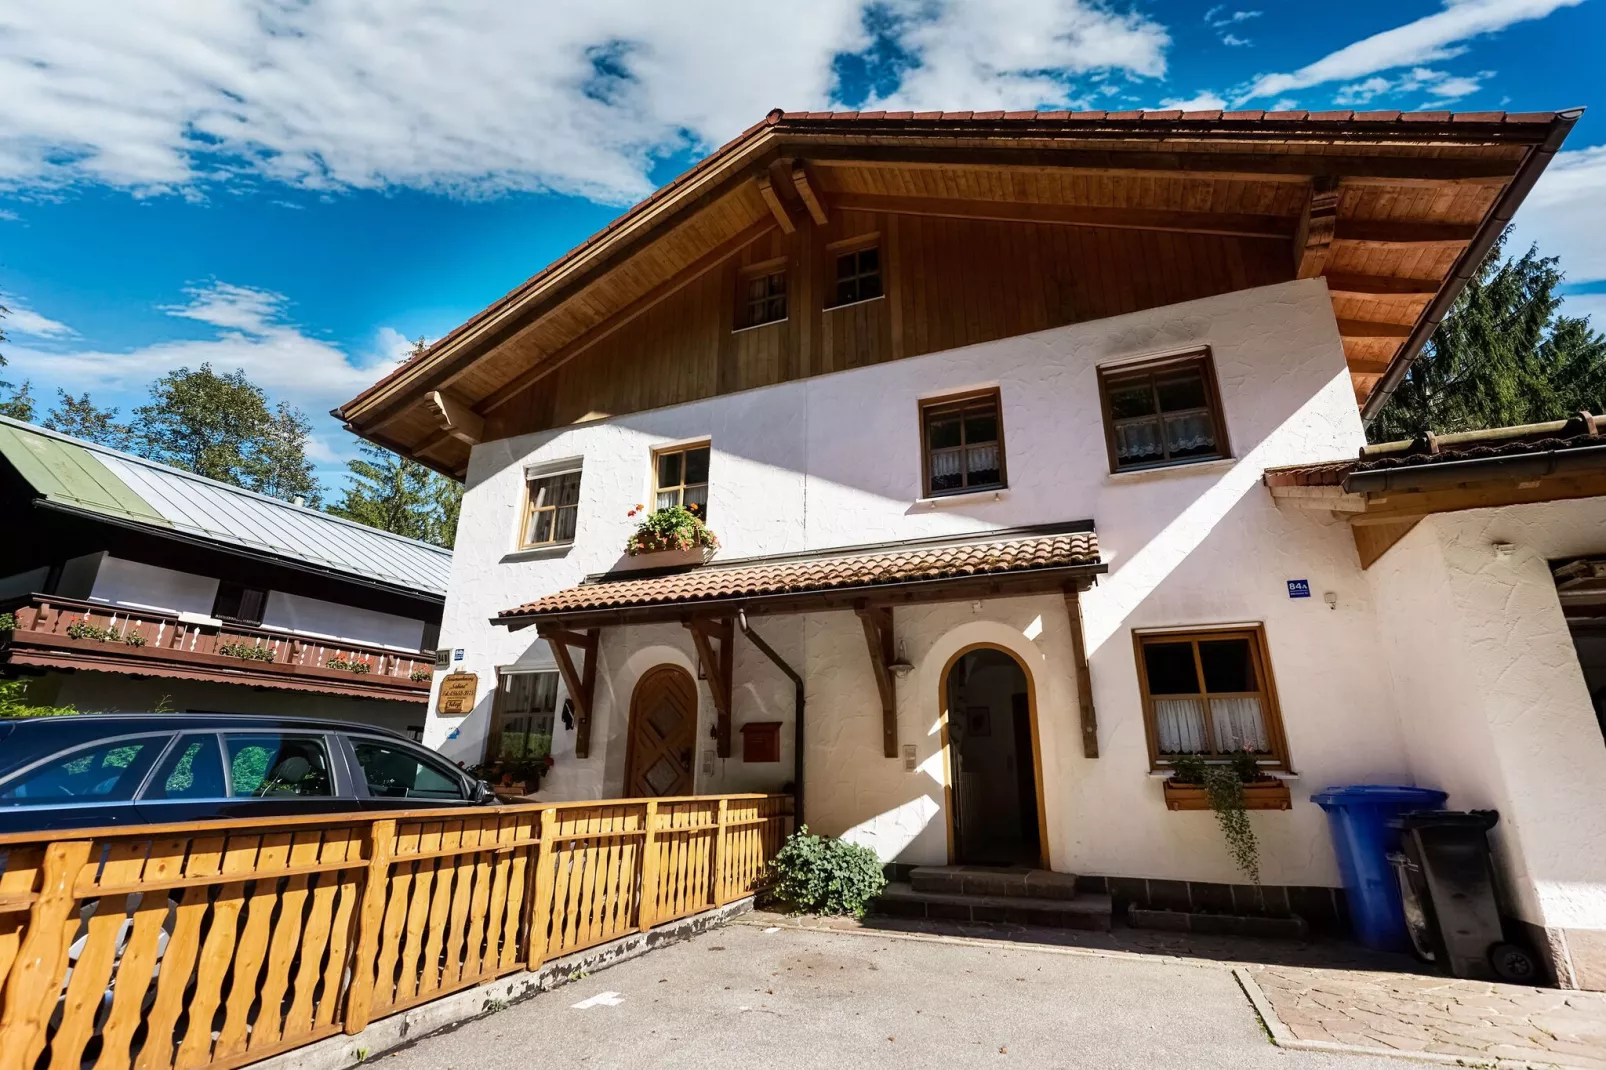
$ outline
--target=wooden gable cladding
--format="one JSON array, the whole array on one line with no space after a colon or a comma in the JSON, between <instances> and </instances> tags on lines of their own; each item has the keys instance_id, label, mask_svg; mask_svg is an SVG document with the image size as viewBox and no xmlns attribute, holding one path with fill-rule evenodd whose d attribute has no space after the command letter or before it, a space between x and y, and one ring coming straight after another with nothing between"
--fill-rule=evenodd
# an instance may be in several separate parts
<instances>
[{"instance_id":1,"label":"wooden gable cladding","mask_svg":"<svg viewBox=\"0 0 1606 1070\"><path fill-rule=\"evenodd\" d=\"M1578 114L1322 113L782 113L778 110L336 412L356 432L449 473L462 474L471 442L691 400L1298 277L1328 278L1357 396L1368 417L1379 407L1576 120ZM881 249L882 296L832 309L834 244L873 234ZM787 317L746 327L737 314L736 288L743 269L775 259L786 264ZM459 404L448 418L431 394Z\"/></svg>"}]
</instances>

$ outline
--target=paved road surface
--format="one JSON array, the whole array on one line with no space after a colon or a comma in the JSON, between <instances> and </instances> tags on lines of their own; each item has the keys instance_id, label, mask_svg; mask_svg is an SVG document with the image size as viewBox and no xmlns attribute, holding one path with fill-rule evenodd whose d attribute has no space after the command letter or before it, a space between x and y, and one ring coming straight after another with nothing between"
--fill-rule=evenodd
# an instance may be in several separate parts
<instances>
[{"instance_id":1,"label":"paved road surface","mask_svg":"<svg viewBox=\"0 0 1606 1070\"><path fill-rule=\"evenodd\" d=\"M380 1070L534 1070L545 1067L696 1068L816 1067L845 1070L873 1067L1077 1067L1200 1070L1409 1070L1422 1064L1391 1059L1282 1050L1272 1045L1230 972L1218 966L1075 954L1016 945L978 946L923 939L785 929L769 933L754 924L736 924L608 969L379 1060Z\"/></svg>"}]
</instances>

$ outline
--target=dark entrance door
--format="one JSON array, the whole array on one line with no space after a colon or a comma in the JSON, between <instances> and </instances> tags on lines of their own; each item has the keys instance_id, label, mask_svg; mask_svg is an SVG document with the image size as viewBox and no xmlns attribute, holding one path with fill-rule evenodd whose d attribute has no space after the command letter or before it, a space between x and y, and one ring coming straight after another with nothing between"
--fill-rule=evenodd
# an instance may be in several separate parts
<instances>
[{"instance_id":1,"label":"dark entrance door","mask_svg":"<svg viewBox=\"0 0 1606 1070\"><path fill-rule=\"evenodd\" d=\"M1028 681L1024 670L1012 656L996 649L984 648L967 652L953 664L945 684L953 798L953 819L956 863L968 864L1037 866L1041 860L1041 836L1037 808L1037 775L1033 744Z\"/></svg>"},{"instance_id":2,"label":"dark entrance door","mask_svg":"<svg viewBox=\"0 0 1606 1070\"><path fill-rule=\"evenodd\" d=\"M632 698L625 796L642 797L687 795L692 791L697 705L696 686L689 673L675 665L661 665L648 671L637 684Z\"/></svg>"}]
</instances>

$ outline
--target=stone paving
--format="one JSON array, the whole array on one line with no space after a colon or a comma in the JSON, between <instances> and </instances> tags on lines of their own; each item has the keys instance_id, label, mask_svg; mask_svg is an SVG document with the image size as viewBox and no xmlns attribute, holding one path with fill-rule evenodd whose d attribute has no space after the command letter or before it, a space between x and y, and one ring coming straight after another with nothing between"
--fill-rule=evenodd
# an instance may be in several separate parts
<instances>
[{"instance_id":1,"label":"stone paving","mask_svg":"<svg viewBox=\"0 0 1606 1070\"><path fill-rule=\"evenodd\" d=\"M1253 965L1243 970L1257 985L1288 1032L1300 1041L1456 1057L1473 1064L1496 1062L1574 1067L1584 1070L1606 1070L1606 993L1583 993L1450 978L1359 970Z\"/></svg>"}]
</instances>

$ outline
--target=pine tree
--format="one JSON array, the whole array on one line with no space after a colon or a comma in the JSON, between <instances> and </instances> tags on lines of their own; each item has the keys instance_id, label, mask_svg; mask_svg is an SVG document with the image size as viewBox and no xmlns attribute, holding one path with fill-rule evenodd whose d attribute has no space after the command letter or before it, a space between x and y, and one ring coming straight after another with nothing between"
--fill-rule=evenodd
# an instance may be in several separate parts
<instances>
[{"instance_id":1,"label":"pine tree","mask_svg":"<svg viewBox=\"0 0 1606 1070\"><path fill-rule=\"evenodd\" d=\"M370 444L362 444L362 458L347 463L351 476L340 502L327 507L331 514L411 538L435 542L438 533L431 517L437 507L432 497L434 473L421 464Z\"/></svg>"},{"instance_id":2,"label":"pine tree","mask_svg":"<svg viewBox=\"0 0 1606 1070\"><path fill-rule=\"evenodd\" d=\"M1429 430L1440 433L1499 427L1559 419L1583 409L1598 413L1606 406L1606 339L1592 329L1587 318L1558 315L1563 299L1557 291L1563 279L1556 257L1541 257L1535 247L1518 257L1502 259L1505 236L1501 236L1368 431L1370 440L1378 442L1415 437Z\"/></svg>"},{"instance_id":3,"label":"pine tree","mask_svg":"<svg viewBox=\"0 0 1606 1070\"><path fill-rule=\"evenodd\" d=\"M31 421L34 414L34 404L31 394L31 384L25 381L20 388L14 390L11 383L0 380L0 390L11 392L8 397L0 398L0 415L23 421ZM0 304L0 318L4 318L10 311L4 306ZM0 343L4 343L7 337L3 329L0 329ZM0 367L4 367L7 362L4 355L0 352Z\"/></svg>"},{"instance_id":4,"label":"pine tree","mask_svg":"<svg viewBox=\"0 0 1606 1070\"><path fill-rule=\"evenodd\" d=\"M117 420L118 412L116 408L100 408L94 405L87 391L76 397L61 389L57 389L58 400L41 425L46 428L115 449L128 450L132 437L131 429Z\"/></svg>"}]
</instances>

